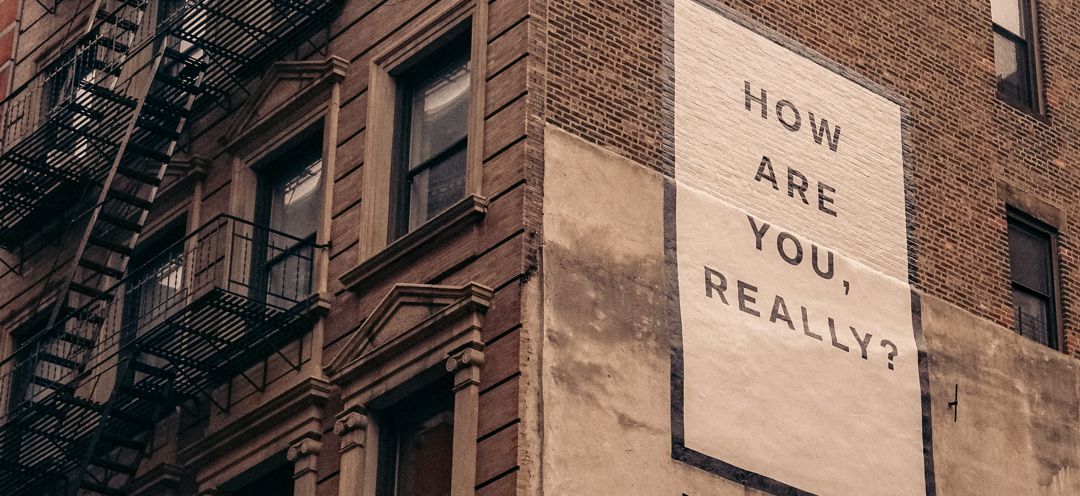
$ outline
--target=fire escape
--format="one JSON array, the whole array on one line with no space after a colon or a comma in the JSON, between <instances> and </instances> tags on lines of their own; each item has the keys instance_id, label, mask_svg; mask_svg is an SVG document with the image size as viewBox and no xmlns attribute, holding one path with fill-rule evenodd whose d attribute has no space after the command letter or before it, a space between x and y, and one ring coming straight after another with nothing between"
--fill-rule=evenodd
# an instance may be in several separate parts
<instances>
[{"instance_id":1,"label":"fire escape","mask_svg":"<svg viewBox=\"0 0 1080 496\"><path fill-rule=\"evenodd\" d=\"M71 199L87 194L92 199L69 222L82 233L56 291L56 299L40 331L0 364L0 488L4 495L124 495L150 445L157 422L194 398L212 401L209 391L287 343L304 327L314 255L313 243L227 216L219 216L138 267L128 267L146 219L189 118L215 105L230 108L234 96L245 93L245 82L286 51L295 48L332 16L335 0L101 0L87 32L54 61L0 103L0 246L14 247L59 216L72 216Z\"/></svg>"}]
</instances>

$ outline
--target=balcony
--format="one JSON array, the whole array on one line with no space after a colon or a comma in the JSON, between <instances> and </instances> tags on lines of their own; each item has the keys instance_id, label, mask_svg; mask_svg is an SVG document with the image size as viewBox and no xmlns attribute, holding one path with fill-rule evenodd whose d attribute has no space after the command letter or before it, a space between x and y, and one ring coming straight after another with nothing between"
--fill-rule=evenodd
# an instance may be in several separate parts
<instances>
[{"instance_id":1,"label":"balcony","mask_svg":"<svg viewBox=\"0 0 1080 496\"><path fill-rule=\"evenodd\" d=\"M74 484L100 494L122 494L123 478L133 476L157 421L178 405L195 398L210 399L208 392L299 337L310 324L308 312L315 245L311 239L301 239L228 216L219 216L143 264L109 290L112 297L104 319L83 319L44 330L1 364L0 399L4 402L0 428L0 485L7 494L52 494L58 484Z\"/></svg>"},{"instance_id":2,"label":"balcony","mask_svg":"<svg viewBox=\"0 0 1080 496\"><path fill-rule=\"evenodd\" d=\"M94 19L93 28L0 103L0 247L13 248L63 212L58 206L71 203L48 201L61 195L72 198L93 190L89 186L102 183L114 165L134 121L143 124L161 117L185 117L175 103L155 94L163 87L181 88L197 94L196 109L215 104L231 109L246 93L246 82L286 51L294 48L315 28L328 22L337 0L268 0L252 2L217 0L104 0ZM200 71L198 87L175 72L177 61L188 64L196 60ZM168 161L172 153L166 139L156 146L140 145L144 155Z\"/></svg>"}]
</instances>

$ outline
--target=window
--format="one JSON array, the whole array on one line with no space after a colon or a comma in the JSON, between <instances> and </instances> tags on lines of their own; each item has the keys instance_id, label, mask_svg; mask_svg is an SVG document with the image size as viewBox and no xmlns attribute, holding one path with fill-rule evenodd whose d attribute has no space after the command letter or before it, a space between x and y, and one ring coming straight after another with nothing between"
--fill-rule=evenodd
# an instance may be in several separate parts
<instances>
[{"instance_id":1,"label":"window","mask_svg":"<svg viewBox=\"0 0 1080 496\"><path fill-rule=\"evenodd\" d=\"M266 468L266 461L253 469L243 474L223 487L224 496L294 496L293 466L288 463L280 463L270 469ZM235 488L230 490L230 486Z\"/></svg>"},{"instance_id":2,"label":"window","mask_svg":"<svg viewBox=\"0 0 1080 496\"><path fill-rule=\"evenodd\" d=\"M380 415L380 430L377 487L376 496L449 496L451 487L453 434L453 401L450 380L447 378L429 385L393 405Z\"/></svg>"},{"instance_id":3,"label":"window","mask_svg":"<svg viewBox=\"0 0 1080 496\"><path fill-rule=\"evenodd\" d=\"M484 217L488 202L482 195L485 90L487 22L473 22L473 17L487 18L487 3L470 0L440 2L428 23L416 23L387 39L372 55L369 64L364 160L358 247L359 264L353 274L367 274L366 268L413 255L419 247L438 243L466 223ZM398 249L385 250L391 244Z\"/></svg>"},{"instance_id":4,"label":"window","mask_svg":"<svg viewBox=\"0 0 1080 496\"><path fill-rule=\"evenodd\" d=\"M264 289L267 303L286 308L308 296L311 288L310 269L314 254L313 243L321 213L321 187L323 166L321 133L315 133L272 160L262 168L258 184L258 197L256 203L256 224L269 227L265 232L255 233L255 246L264 251L263 256L252 259L262 264L254 272L256 280L255 287Z\"/></svg>"},{"instance_id":5,"label":"window","mask_svg":"<svg viewBox=\"0 0 1080 496\"><path fill-rule=\"evenodd\" d=\"M41 334L48 322L50 312L41 312L31 318L12 332L11 336L13 360L10 364L10 375L7 380L8 386L7 410L11 411L31 396L38 394L42 391L38 386L34 386L32 381L35 371L35 363L32 356L39 351L35 346L28 346L36 339L40 340L44 338ZM49 374L45 377L51 379L57 375L54 371L42 370L40 371ZM37 341L41 344L45 341Z\"/></svg>"},{"instance_id":6,"label":"window","mask_svg":"<svg viewBox=\"0 0 1080 496\"><path fill-rule=\"evenodd\" d=\"M998 94L1004 99L1018 106L1028 109L1037 109L1038 103L1037 77L1035 56L1033 10L1029 0L992 0L992 8L995 61Z\"/></svg>"},{"instance_id":7,"label":"window","mask_svg":"<svg viewBox=\"0 0 1080 496\"><path fill-rule=\"evenodd\" d=\"M1016 331L1022 335L1054 348L1059 348L1058 318L1056 291L1056 233L1049 227L1022 213L1010 210L1008 215L1008 243L1015 325Z\"/></svg>"},{"instance_id":8,"label":"window","mask_svg":"<svg viewBox=\"0 0 1080 496\"><path fill-rule=\"evenodd\" d=\"M42 87L40 116L43 124L45 119L52 119L51 125L45 128L53 145L45 148L45 160L57 167L71 166L71 161L85 158L91 149L88 137L82 134L94 122L86 115L72 110L74 105L88 106L92 103L90 93L86 86L95 84L100 75L95 69L98 48L92 46L88 47L81 43L65 50L44 68L45 79Z\"/></svg>"},{"instance_id":9,"label":"window","mask_svg":"<svg viewBox=\"0 0 1080 496\"><path fill-rule=\"evenodd\" d=\"M393 238L400 237L464 198L466 192L467 144L470 98L469 36L467 32L456 37L395 78L400 90L396 121L397 119L395 170L392 178L397 207Z\"/></svg>"},{"instance_id":10,"label":"window","mask_svg":"<svg viewBox=\"0 0 1080 496\"><path fill-rule=\"evenodd\" d=\"M121 332L121 340L128 343L138 335L152 329L180 310L186 302L185 281L185 267L186 263L184 245L178 242L184 237L186 224L182 218L140 245L128 265L131 269L125 290L124 307L124 326Z\"/></svg>"}]
</instances>

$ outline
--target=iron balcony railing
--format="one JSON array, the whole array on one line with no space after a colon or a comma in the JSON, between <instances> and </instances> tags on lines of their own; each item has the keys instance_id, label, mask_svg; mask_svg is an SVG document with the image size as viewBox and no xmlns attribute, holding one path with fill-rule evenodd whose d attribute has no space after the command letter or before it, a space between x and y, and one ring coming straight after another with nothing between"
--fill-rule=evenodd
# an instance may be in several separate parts
<instances>
[{"instance_id":1,"label":"iron balcony railing","mask_svg":"<svg viewBox=\"0 0 1080 496\"><path fill-rule=\"evenodd\" d=\"M26 227L60 213L41 214L45 198L68 186L100 181L108 172L146 83L144 75L151 67L155 49L164 44L172 54L201 61L205 66L198 91L200 109L212 102L229 108L246 95L245 82L285 51L294 49L314 28L327 22L338 0L156 0L102 0L92 28L43 69L0 101L0 246L10 246L28 234ZM167 64L154 78L170 78Z\"/></svg>"},{"instance_id":2,"label":"iron balcony railing","mask_svg":"<svg viewBox=\"0 0 1080 496\"><path fill-rule=\"evenodd\" d=\"M112 390L113 374L119 356L136 352L152 356L164 367L180 371L182 380L173 388L191 395L203 392L219 379L269 354L286 339L292 325L302 319L311 291L315 246L312 238L302 239L223 214L140 266L109 290L114 296L104 322L81 321L80 328L45 329L0 364L0 399L6 403L0 416L0 423L12 423L43 405L55 406L56 395L72 395L88 402L103 404ZM89 356L80 361L69 355L76 348L56 336L63 333L96 342ZM74 361L88 364L80 368L69 368Z\"/></svg>"},{"instance_id":3,"label":"iron balcony railing","mask_svg":"<svg viewBox=\"0 0 1080 496\"><path fill-rule=\"evenodd\" d=\"M141 54L155 41L164 39L176 49L187 52L201 52L212 66L206 81L220 94L241 88L244 79L260 68L249 65L276 52L275 48L295 42L295 35L304 33L303 29L326 17L335 0L272 0L250 1L220 0L161 0L154 5L148 0L104 2L115 9L99 11L94 28L0 103L3 129L0 133L0 149L6 150L79 100L79 89L88 82L106 82L126 74L123 65Z\"/></svg>"},{"instance_id":4,"label":"iron balcony railing","mask_svg":"<svg viewBox=\"0 0 1080 496\"><path fill-rule=\"evenodd\" d=\"M1049 323L1045 320L1036 315L1030 314L1024 311L1019 307L1015 307L1015 331L1019 334L1045 345L1051 346L1054 344L1052 341L1053 334Z\"/></svg>"}]
</instances>

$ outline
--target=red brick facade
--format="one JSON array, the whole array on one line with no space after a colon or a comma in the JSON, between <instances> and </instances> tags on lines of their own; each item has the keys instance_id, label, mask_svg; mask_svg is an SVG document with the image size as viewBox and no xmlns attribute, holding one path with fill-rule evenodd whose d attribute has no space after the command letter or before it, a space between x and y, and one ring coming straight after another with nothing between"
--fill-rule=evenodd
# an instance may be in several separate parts
<instances>
[{"instance_id":1,"label":"red brick facade","mask_svg":"<svg viewBox=\"0 0 1080 496\"><path fill-rule=\"evenodd\" d=\"M1008 328L1013 325L1005 229L1005 200L998 193L1001 182L1048 204L1068 217L1075 215L1075 197L1080 181L1075 164L1080 148L1075 139L1079 97L1074 69L1080 62L1077 12L1069 1L1043 0L1036 2L1045 115L1033 116L1002 101L996 94L990 2L962 1L929 5L922 2L817 3L813 5L778 1L723 3L905 98L910 116L909 144L915 166L915 224L918 278L916 287ZM547 121L650 167L659 165L662 61L658 47L662 36L661 9L654 3L596 2L596 8L584 9L577 2L549 2L549 72L546 115ZM1078 301L1076 239L1080 234L1073 222L1067 222L1060 231L1060 283L1066 352L1080 357L1080 327L1075 314Z\"/></svg>"}]
</instances>

